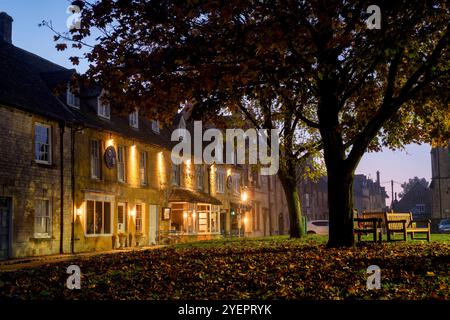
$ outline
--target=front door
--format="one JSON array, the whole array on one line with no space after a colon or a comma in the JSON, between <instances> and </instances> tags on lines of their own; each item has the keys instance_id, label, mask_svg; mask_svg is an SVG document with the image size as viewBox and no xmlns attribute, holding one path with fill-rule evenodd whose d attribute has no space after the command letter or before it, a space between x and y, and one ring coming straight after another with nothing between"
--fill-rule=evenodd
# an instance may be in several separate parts
<instances>
[{"instance_id":1,"label":"front door","mask_svg":"<svg viewBox=\"0 0 450 320\"><path fill-rule=\"evenodd\" d=\"M117 225L117 229L119 236L119 247L125 247L127 238L126 235L126 224L127 220L126 211L126 207L125 203L118 203L118 214Z\"/></svg>"},{"instance_id":2,"label":"front door","mask_svg":"<svg viewBox=\"0 0 450 320\"><path fill-rule=\"evenodd\" d=\"M0 260L9 258L10 250L10 233L11 211L11 198L0 197Z\"/></svg>"},{"instance_id":3,"label":"front door","mask_svg":"<svg viewBox=\"0 0 450 320\"><path fill-rule=\"evenodd\" d=\"M157 239L158 221L158 206L156 205L150 205L150 209L149 230L149 244L154 245L152 244L156 244Z\"/></svg>"}]
</instances>

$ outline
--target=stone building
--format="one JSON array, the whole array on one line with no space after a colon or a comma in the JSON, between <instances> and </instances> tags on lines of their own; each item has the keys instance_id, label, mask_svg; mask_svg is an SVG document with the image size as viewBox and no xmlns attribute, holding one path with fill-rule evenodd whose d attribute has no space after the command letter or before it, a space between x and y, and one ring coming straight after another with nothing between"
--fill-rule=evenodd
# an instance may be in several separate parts
<instances>
[{"instance_id":1,"label":"stone building","mask_svg":"<svg viewBox=\"0 0 450 320\"><path fill-rule=\"evenodd\" d=\"M309 220L327 220L329 212L328 207L328 193L327 176L323 177L320 177L318 181L311 181L310 179L306 179L298 184L299 191L302 197L302 209L303 213L307 218Z\"/></svg>"},{"instance_id":2,"label":"stone building","mask_svg":"<svg viewBox=\"0 0 450 320\"><path fill-rule=\"evenodd\" d=\"M63 253L110 250L115 248L151 245L173 238L184 241L236 235L255 236L287 233L289 222L284 194L276 176L268 178L252 171L245 165L197 164L194 157L175 166L171 158L171 150L175 143L170 140L173 129L186 127L188 118L185 112L176 115L172 126L162 127L157 120L148 119L137 110L130 110L129 114L115 111L115 106L103 99L105 93L99 88L75 88L70 85L74 72L12 45L12 17L0 12L0 129L0 186L0 259L15 258Z\"/></svg>"},{"instance_id":3,"label":"stone building","mask_svg":"<svg viewBox=\"0 0 450 320\"><path fill-rule=\"evenodd\" d=\"M381 186L380 181L380 174L377 170L377 177L376 182L362 174L355 175L354 182L354 207L359 213L364 211L369 212L379 212L386 211L386 198L388 198L385 188Z\"/></svg>"},{"instance_id":4,"label":"stone building","mask_svg":"<svg viewBox=\"0 0 450 320\"><path fill-rule=\"evenodd\" d=\"M385 188L380 185L380 175L377 171L377 180L374 181L362 174L358 174L354 176L353 193L354 208L359 212L380 212L386 210L386 198L388 198ZM325 176L316 181L306 180L300 182L298 186L302 199L302 211L308 220L327 220L329 215L328 202L328 192L327 177Z\"/></svg>"},{"instance_id":5,"label":"stone building","mask_svg":"<svg viewBox=\"0 0 450 320\"><path fill-rule=\"evenodd\" d=\"M12 18L5 13L0 12L0 146L1 150L0 165L0 259L70 252L70 245L72 214L72 186L71 182L72 160L70 151L72 146L72 125L75 119L65 103L51 93L55 77L70 75L72 72L13 45L11 40Z\"/></svg>"},{"instance_id":6,"label":"stone building","mask_svg":"<svg viewBox=\"0 0 450 320\"><path fill-rule=\"evenodd\" d=\"M289 221L286 200L280 181L276 175L270 176L261 175L259 170L255 166L238 164L231 165L227 164L216 164L209 167L211 181L208 193L221 202L220 210L221 232L223 236L267 236L287 233L289 229ZM191 138L194 134L193 121L190 117L190 109L186 108L181 114L181 120L191 133ZM214 122L205 123L203 130L214 128L218 128ZM239 122L230 121L229 117L222 117L220 121L230 122L239 129ZM226 156L224 147L224 160ZM207 145L203 144L203 148Z\"/></svg>"},{"instance_id":7,"label":"stone building","mask_svg":"<svg viewBox=\"0 0 450 320\"><path fill-rule=\"evenodd\" d=\"M394 199L393 208L394 212L411 212L415 219L426 219L431 218L432 202L432 198L431 191L429 188L418 182L417 182L403 196L400 200L396 200L396 194Z\"/></svg>"},{"instance_id":8,"label":"stone building","mask_svg":"<svg viewBox=\"0 0 450 320\"><path fill-rule=\"evenodd\" d=\"M432 177L430 187L432 195L432 218L437 220L450 218L450 142L448 148L433 148L431 151Z\"/></svg>"}]
</instances>

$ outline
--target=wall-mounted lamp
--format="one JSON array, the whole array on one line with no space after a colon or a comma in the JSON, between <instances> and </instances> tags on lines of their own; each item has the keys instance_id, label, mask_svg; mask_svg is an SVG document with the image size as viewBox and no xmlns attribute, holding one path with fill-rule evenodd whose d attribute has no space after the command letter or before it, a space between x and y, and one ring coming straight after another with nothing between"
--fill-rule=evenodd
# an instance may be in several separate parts
<instances>
[{"instance_id":1,"label":"wall-mounted lamp","mask_svg":"<svg viewBox=\"0 0 450 320\"><path fill-rule=\"evenodd\" d=\"M246 190L244 190L243 192L242 190L241 197L242 202L246 202L248 199L248 194Z\"/></svg>"},{"instance_id":2,"label":"wall-mounted lamp","mask_svg":"<svg viewBox=\"0 0 450 320\"><path fill-rule=\"evenodd\" d=\"M244 217L244 224L247 225L248 223L248 218L246 217Z\"/></svg>"},{"instance_id":3,"label":"wall-mounted lamp","mask_svg":"<svg viewBox=\"0 0 450 320\"><path fill-rule=\"evenodd\" d=\"M188 213L186 212L183 213L183 218L186 219L187 219L188 215Z\"/></svg>"},{"instance_id":4,"label":"wall-mounted lamp","mask_svg":"<svg viewBox=\"0 0 450 320\"><path fill-rule=\"evenodd\" d=\"M77 208L76 210L76 214L79 218L82 214L82 209L81 208Z\"/></svg>"},{"instance_id":5,"label":"wall-mounted lamp","mask_svg":"<svg viewBox=\"0 0 450 320\"><path fill-rule=\"evenodd\" d=\"M106 147L108 147L113 146L114 140L110 137L106 142Z\"/></svg>"}]
</instances>

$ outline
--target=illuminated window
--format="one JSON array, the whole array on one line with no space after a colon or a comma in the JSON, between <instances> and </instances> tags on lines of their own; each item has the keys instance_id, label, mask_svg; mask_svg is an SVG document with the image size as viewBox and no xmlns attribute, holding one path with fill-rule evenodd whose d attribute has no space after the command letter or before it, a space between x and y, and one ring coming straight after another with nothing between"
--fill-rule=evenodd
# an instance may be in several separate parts
<instances>
[{"instance_id":1,"label":"illuminated window","mask_svg":"<svg viewBox=\"0 0 450 320\"><path fill-rule=\"evenodd\" d=\"M136 204L136 215L135 219L136 225L136 232L138 233L142 233L143 229L142 228L143 210L143 205L141 204Z\"/></svg>"},{"instance_id":2,"label":"illuminated window","mask_svg":"<svg viewBox=\"0 0 450 320\"><path fill-rule=\"evenodd\" d=\"M117 154L118 162L117 160L117 165L118 181L121 182L125 182L126 180L126 150L124 146L118 146Z\"/></svg>"},{"instance_id":3,"label":"illuminated window","mask_svg":"<svg viewBox=\"0 0 450 320\"><path fill-rule=\"evenodd\" d=\"M100 179L100 144L98 140L91 140L90 143L90 153L91 173L91 178L96 179Z\"/></svg>"},{"instance_id":4,"label":"illuminated window","mask_svg":"<svg viewBox=\"0 0 450 320\"><path fill-rule=\"evenodd\" d=\"M147 185L147 152L143 151L141 151L140 154L139 168L140 180L141 185Z\"/></svg>"},{"instance_id":5,"label":"illuminated window","mask_svg":"<svg viewBox=\"0 0 450 320\"><path fill-rule=\"evenodd\" d=\"M90 201L86 201L86 234L90 235L103 234L111 234L111 203L106 201Z\"/></svg>"},{"instance_id":6,"label":"illuminated window","mask_svg":"<svg viewBox=\"0 0 450 320\"><path fill-rule=\"evenodd\" d=\"M47 199L37 199L35 205L35 227L34 229L35 237L51 237L51 216L50 201Z\"/></svg>"},{"instance_id":7,"label":"illuminated window","mask_svg":"<svg viewBox=\"0 0 450 320\"><path fill-rule=\"evenodd\" d=\"M217 169L216 174L216 192L219 193L224 193L225 187L225 172L221 169Z\"/></svg>"}]
</instances>

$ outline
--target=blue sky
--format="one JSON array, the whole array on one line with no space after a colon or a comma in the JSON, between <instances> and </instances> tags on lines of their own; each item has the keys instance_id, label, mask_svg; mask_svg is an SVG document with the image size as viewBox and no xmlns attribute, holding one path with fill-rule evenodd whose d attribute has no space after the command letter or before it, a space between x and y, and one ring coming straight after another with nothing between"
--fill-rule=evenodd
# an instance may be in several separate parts
<instances>
[{"instance_id":1,"label":"blue sky","mask_svg":"<svg viewBox=\"0 0 450 320\"><path fill-rule=\"evenodd\" d=\"M66 21L69 16L66 10L71 1L61 0L41 0L37 1L23 0L0 0L0 11L4 11L14 18L13 29L13 44L68 68L75 68L67 58L73 55L77 55L78 50L71 50L63 52L56 51L53 40L53 32L44 27L37 27L42 20L51 21L56 30L66 31ZM430 146L426 145L407 145L405 151L394 151L385 150L379 153L369 153L364 156L356 172L366 174L375 179L377 170L381 171L381 182L386 182L392 179L398 182L403 182L415 176L424 177L430 181L431 173ZM88 65L82 61L76 68L78 72L84 72ZM400 184L394 183L394 192L401 192ZM390 183L385 183L390 195Z\"/></svg>"},{"instance_id":2,"label":"blue sky","mask_svg":"<svg viewBox=\"0 0 450 320\"><path fill-rule=\"evenodd\" d=\"M71 1L65 0L41 0L37 1L29 0L0 0L0 11L6 12L14 19L12 40L14 45L34 53L60 65L70 68L75 68L67 58L79 54L79 50L72 49L64 52L58 52L55 48L55 43L53 40L53 32L45 27L39 27L38 25L42 20L51 21L55 29L61 32L67 32L66 21L69 16L66 10ZM82 72L87 69L87 64L82 62L76 67L77 71Z\"/></svg>"}]
</instances>

